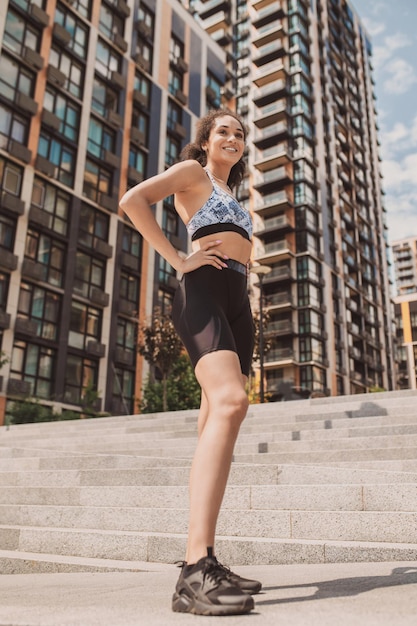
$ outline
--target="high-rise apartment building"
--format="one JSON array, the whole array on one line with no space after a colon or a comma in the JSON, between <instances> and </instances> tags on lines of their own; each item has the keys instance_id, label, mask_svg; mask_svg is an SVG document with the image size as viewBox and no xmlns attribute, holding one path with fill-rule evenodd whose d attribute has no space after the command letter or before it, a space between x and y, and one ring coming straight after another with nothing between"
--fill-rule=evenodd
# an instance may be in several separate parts
<instances>
[{"instance_id":1,"label":"high-rise apartment building","mask_svg":"<svg viewBox=\"0 0 417 626\"><path fill-rule=\"evenodd\" d=\"M395 305L397 349L397 377L396 379L397 387L401 389L417 389L417 292L395 296L394 301Z\"/></svg>"},{"instance_id":2,"label":"high-rise apartment building","mask_svg":"<svg viewBox=\"0 0 417 626\"><path fill-rule=\"evenodd\" d=\"M400 296L417 292L417 236L413 236L405 239L397 240L392 243L393 260L395 276L395 283L397 295Z\"/></svg>"},{"instance_id":3,"label":"high-rise apartment building","mask_svg":"<svg viewBox=\"0 0 417 626\"><path fill-rule=\"evenodd\" d=\"M333 394L364 392L372 388L394 388L391 297L387 266L387 243L373 85L371 45L358 16L347 0L190 0L191 7L206 30L226 50L229 81L225 87L236 94L236 110L245 116L251 128L249 153L250 179L241 194L254 213L256 237L254 260L273 268L263 281L270 321L266 330L273 345L265 357L267 391L274 394L283 383Z\"/></svg>"},{"instance_id":4,"label":"high-rise apartment building","mask_svg":"<svg viewBox=\"0 0 417 626\"><path fill-rule=\"evenodd\" d=\"M254 261L272 268L263 281L269 320L265 330L272 345L265 358L266 392L275 394L283 383L333 395L393 387L392 317L387 266L385 220L381 182L370 44L357 15L346 0L77 0L7 0L0 5L0 202L0 349L7 359L1 370L0 424L6 403L30 393L46 404L79 410L87 389L99 391L99 409L115 413L133 412L142 382L142 362L136 351L137 320L149 315L156 304L168 310L176 284L175 271L149 249L118 209L118 200L126 188L172 164L190 137L194 121L208 109L228 105L244 117L250 129L248 149L249 175L239 189L239 200L253 212L255 227ZM154 208L163 229L179 249L187 250L186 233L169 199Z\"/></svg>"},{"instance_id":5,"label":"high-rise apartment building","mask_svg":"<svg viewBox=\"0 0 417 626\"><path fill-rule=\"evenodd\" d=\"M118 200L128 187L174 163L190 135L194 121L212 105L220 105L220 89L225 83L226 54L177 0L2 0L0 8L0 343L1 354L0 425L4 419L6 403L29 395L56 409L80 410L89 389L99 394L97 409L115 414L133 412L142 384L142 360L137 353L137 322L152 312L154 305L169 306L177 282L174 270L152 253L118 208ZM154 208L164 230L178 249L187 250L186 233L169 199Z\"/></svg>"}]
</instances>

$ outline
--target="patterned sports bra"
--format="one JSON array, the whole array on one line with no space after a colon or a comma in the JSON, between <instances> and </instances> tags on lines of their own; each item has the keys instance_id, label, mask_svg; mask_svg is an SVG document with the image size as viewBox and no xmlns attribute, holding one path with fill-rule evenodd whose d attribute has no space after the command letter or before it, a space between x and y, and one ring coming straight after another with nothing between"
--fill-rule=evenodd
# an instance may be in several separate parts
<instances>
[{"instance_id":1,"label":"patterned sports bra","mask_svg":"<svg viewBox=\"0 0 417 626\"><path fill-rule=\"evenodd\" d=\"M234 197L225 191L215 182L209 170L205 170L211 181L213 186L212 192L209 198L201 208L194 214L186 225L188 233L193 241L205 236L222 231L230 231L237 232L250 241L252 237L253 228L251 217L248 211L241 207L241 206Z\"/></svg>"}]
</instances>

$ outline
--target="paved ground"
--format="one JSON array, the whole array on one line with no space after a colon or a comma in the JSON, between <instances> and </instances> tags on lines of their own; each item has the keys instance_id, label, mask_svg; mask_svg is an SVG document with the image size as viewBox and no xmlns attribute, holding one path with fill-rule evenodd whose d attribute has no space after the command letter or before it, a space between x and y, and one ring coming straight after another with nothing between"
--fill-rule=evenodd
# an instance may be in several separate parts
<instances>
[{"instance_id":1,"label":"paved ground","mask_svg":"<svg viewBox=\"0 0 417 626\"><path fill-rule=\"evenodd\" d=\"M196 626L226 620L227 625L277 626L283 624L290 626L415 626L417 613L417 562L395 563L360 563L325 565L300 565L243 567L235 569L240 573L258 578L264 583L264 591L255 597L256 607L250 615L210 618L170 612L170 600L179 571L172 565L143 564L143 570L136 573L93 573L4 575L0 577L0 626L157 626L184 625Z\"/></svg>"}]
</instances>

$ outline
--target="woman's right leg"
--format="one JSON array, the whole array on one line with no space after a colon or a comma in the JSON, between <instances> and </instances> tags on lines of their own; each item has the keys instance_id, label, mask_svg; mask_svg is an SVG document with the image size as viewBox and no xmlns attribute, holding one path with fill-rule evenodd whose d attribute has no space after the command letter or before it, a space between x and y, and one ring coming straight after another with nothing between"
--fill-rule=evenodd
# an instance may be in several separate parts
<instances>
[{"instance_id":1,"label":"woman's right leg","mask_svg":"<svg viewBox=\"0 0 417 626\"><path fill-rule=\"evenodd\" d=\"M248 403L238 357L234 352L223 350L204 355L196 365L196 374L205 396L205 422L199 436L190 474L190 514L188 542L186 559L189 564L195 563L207 554L207 547L214 546L216 524L228 477L235 443L241 423L246 415Z\"/></svg>"}]
</instances>

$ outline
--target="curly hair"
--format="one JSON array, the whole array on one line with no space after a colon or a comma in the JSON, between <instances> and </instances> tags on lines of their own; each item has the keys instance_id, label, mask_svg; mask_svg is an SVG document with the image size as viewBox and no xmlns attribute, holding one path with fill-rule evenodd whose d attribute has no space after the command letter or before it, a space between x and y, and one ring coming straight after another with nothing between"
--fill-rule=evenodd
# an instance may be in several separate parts
<instances>
[{"instance_id":1,"label":"curly hair","mask_svg":"<svg viewBox=\"0 0 417 626\"><path fill-rule=\"evenodd\" d=\"M247 129L240 118L235 113L225 109L216 109L211 111L198 121L195 141L188 144L182 149L180 156L180 160L184 161L190 159L198 161L204 167L207 163L207 156L202 147L208 140L215 121L218 117L230 116L237 120L242 126L245 142L247 137ZM231 189L239 186L245 174L246 166L243 156L231 169L227 183Z\"/></svg>"}]
</instances>

